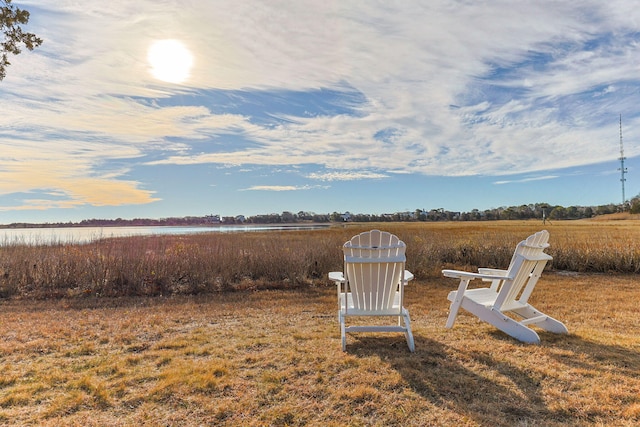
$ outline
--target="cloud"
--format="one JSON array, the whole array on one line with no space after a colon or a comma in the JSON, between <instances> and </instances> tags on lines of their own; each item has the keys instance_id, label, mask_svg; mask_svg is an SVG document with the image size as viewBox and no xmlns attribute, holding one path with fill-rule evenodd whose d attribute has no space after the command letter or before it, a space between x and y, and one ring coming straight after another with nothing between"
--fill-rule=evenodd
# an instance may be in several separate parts
<instances>
[{"instance_id":1,"label":"cloud","mask_svg":"<svg viewBox=\"0 0 640 427\"><path fill-rule=\"evenodd\" d=\"M57 201L45 199L25 199L22 204L13 206L0 206L0 211L6 212L15 211L30 211L34 210L43 211L51 209L68 209L77 207L83 204L74 200Z\"/></svg>"},{"instance_id":2,"label":"cloud","mask_svg":"<svg viewBox=\"0 0 640 427\"><path fill-rule=\"evenodd\" d=\"M348 181L366 179L377 179L386 178L390 176L382 173L370 172L344 171L346 172L336 172L316 173L312 173L306 176L309 178L317 180L326 181Z\"/></svg>"},{"instance_id":3,"label":"cloud","mask_svg":"<svg viewBox=\"0 0 640 427\"><path fill-rule=\"evenodd\" d=\"M328 188L321 186L307 186L309 185L301 186L289 186L267 185L255 185L240 191L273 191L277 192L288 191L293 191L308 190L318 188Z\"/></svg>"},{"instance_id":4,"label":"cloud","mask_svg":"<svg viewBox=\"0 0 640 427\"><path fill-rule=\"evenodd\" d=\"M128 170L109 169L103 166L94 164L97 158L96 151L102 154L104 149L108 153L101 156L103 161L131 156L136 152L116 145L87 143L59 140L55 145L47 146L35 141L23 141L15 140L12 145L5 143L3 156L0 160L0 195L19 193L42 192L53 199L48 202L38 199L25 200L25 206L31 206L38 209L48 203L52 206L63 207L72 207L86 204L97 206L112 206L149 203L159 200L153 196L153 191L140 189L140 182L122 179ZM99 175L95 171L95 167L102 167Z\"/></svg>"},{"instance_id":5,"label":"cloud","mask_svg":"<svg viewBox=\"0 0 640 427\"><path fill-rule=\"evenodd\" d=\"M535 173L616 159L617 112L635 110L640 82L638 67L640 52L636 29L640 13L634 2L619 0L605 4L595 0L577 3L550 1L519 3L503 0L486 3L446 1L403 4L343 2L196 1L179 7L170 0L58 2L53 0L21 1L32 13L29 27L46 41L39 49L17 56L0 88L0 109L3 113L0 135L0 194L52 190L66 194L70 201L91 205L142 204L158 200L142 179L129 177L137 168L200 164L284 166L305 165L337 171L307 175L316 181L336 181L385 178L391 173L445 176L485 175L496 176ZM167 38L181 40L195 56L190 80L182 85L159 82L152 77L146 58L150 42ZM302 185L250 187L246 190L289 191L308 189ZM640 155L640 138L629 138L624 149L629 157ZM640 116L626 118L628 128L640 127Z\"/></svg>"},{"instance_id":6,"label":"cloud","mask_svg":"<svg viewBox=\"0 0 640 427\"><path fill-rule=\"evenodd\" d=\"M559 178L559 176L553 175L548 175L546 176L532 177L520 179L518 180L507 180L495 181L494 184L499 185L515 183L520 183L536 181L554 179Z\"/></svg>"}]
</instances>

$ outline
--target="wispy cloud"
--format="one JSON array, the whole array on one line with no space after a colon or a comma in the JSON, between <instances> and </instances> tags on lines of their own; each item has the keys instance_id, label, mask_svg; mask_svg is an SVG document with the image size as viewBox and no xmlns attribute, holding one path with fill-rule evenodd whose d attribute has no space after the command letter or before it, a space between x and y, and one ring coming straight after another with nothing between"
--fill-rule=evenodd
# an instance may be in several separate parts
<instances>
[{"instance_id":1,"label":"wispy cloud","mask_svg":"<svg viewBox=\"0 0 640 427\"><path fill-rule=\"evenodd\" d=\"M257 186L252 186L240 191L273 191L277 192L290 191L299 191L315 189L322 188L328 188L323 186L311 186L307 185L301 186L293 186L289 185L285 186L275 185L255 185Z\"/></svg>"},{"instance_id":2,"label":"wispy cloud","mask_svg":"<svg viewBox=\"0 0 640 427\"><path fill-rule=\"evenodd\" d=\"M323 181L349 181L365 179L376 179L387 178L389 175L381 173L364 171L360 172L354 171L347 171L343 172L336 172L316 173L312 173L306 176L311 179Z\"/></svg>"},{"instance_id":3,"label":"wispy cloud","mask_svg":"<svg viewBox=\"0 0 640 427\"><path fill-rule=\"evenodd\" d=\"M499 185L515 183L520 183L545 180L554 179L560 178L558 177L560 176L553 175L550 175L546 176L532 177L515 180L507 180L495 181L494 184Z\"/></svg>"},{"instance_id":4,"label":"wispy cloud","mask_svg":"<svg viewBox=\"0 0 640 427\"><path fill-rule=\"evenodd\" d=\"M17 211L29 211L34 210L39 211L43 211L51 209L71 209L79 206L83 204L72 200L58 201L43 199L25 199L21 204L12 206L0 206L0 211L4 212Z\"/></svg>"}]
</instances>

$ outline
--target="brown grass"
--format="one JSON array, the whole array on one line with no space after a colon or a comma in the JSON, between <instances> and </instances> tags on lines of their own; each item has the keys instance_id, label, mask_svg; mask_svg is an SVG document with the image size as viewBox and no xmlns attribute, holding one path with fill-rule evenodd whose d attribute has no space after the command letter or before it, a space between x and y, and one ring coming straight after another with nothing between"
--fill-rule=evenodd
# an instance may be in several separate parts
<instances>
[{"instance_id":1,"label":"brown grass","mask_svg":"<svg viewBox=\"0 0 640 427\"><path fill-rule=\"evenodd\" d=\"M555 426L632 426L640 422L640 320L637 314L637 277L628 275L567 274L545 273L531 302L565 322L572 333L565 337L541 332L542 345L523 345L463 312L453 330L444 329L448 306L445 294L457 284L442 278L412 283L406 292L417 346L415 354L409 353L403 336L391 334L350 334L346 354L340 350L335 291L332 287L297 290L278 290L164 298L82 299L47 301L4 301L0 306L0 423L4 425L81 426L170 425L272 426L337 425L418 426L438 425Z\"/></svg>"},{"instance_id":2,"label":"brown grass","mask_svg":"<svg viewBox=\"0 0 640 427\"><path fill-rule=\"evenodd\" d=\"M517 242L544 227L551 232L550 254L555 258L548 268L580 272L627 273L640 273L640 221L635 220L617 221L570 221L542 224L538 221L348 224L323 230L228 234L215 233L185 236L153 236L105 239L89 244L68 244L32 246L17 243L0 246L0 297L55 298L68 297L139 296L183 294L196 294L245 289L295 288L326 284L326 272L341 269L340 246L354 234L377 227L397 234L407 243L408 268L420 279L439 277L442 266L477 267L503 267L507 265Z\"/></svg>"},{"instance_id":3,"label":"brown grass","mask_svg":"<svg viewBox=\"0 0 640 427\"><path fill-rule=\"evenodd\" d=\"M366 227L354 225L313 234L254 234L220 240L233 245L235 256L262 248L275 254L257 270L268 276L270 263L282 262L279 248L286 240L292 260L300 260L296 252L314 240L317 252L317 278L294 287L291 277L264 279L239 270L243 292L222 292L162 297L79 298L77 293L49 301L19 298L0 301L0 425L85 426L171 425L324 426L418 426L441 425L482 426L631 426L640 423L640 318L637 313L638 291L637 274L569 272L556 267L558 258L584 253L583 261L636 255L637 223L548 223L555 266L543 275L530 302L567 324L571 335L561 336L540 332L542 345L523 345L463 311L453 330L444 329L448 308L447 293L458 285L455 280L442 278L436 270L445 266L470 268L478 264L505 267L517 241L542 228L538 223L397 225L380 227L399 234L408 244L410 267L422 275L406 289L416 343L416 353L409 353L403 336L391 334L349 335L346 354L340 350L335 289L326 283L327 268L341 268L339 244ZM171 257L162 274L169 275L197 260L205 241L175 238L153 243L166 254L184 245L180 257ZM20 252L31 255L30 249L16 246L3 253L3 262ZM87 248L57 247L72 254ZM262 286L273 288L280 279L280 289L252 291ZM110 251L127 250L111 241ZM239 265L262 265L249 254L250 262ZM203 266L203 273L224 270ZM129 267L120 257L122 271Z\"/></svg>"}]
</instances>

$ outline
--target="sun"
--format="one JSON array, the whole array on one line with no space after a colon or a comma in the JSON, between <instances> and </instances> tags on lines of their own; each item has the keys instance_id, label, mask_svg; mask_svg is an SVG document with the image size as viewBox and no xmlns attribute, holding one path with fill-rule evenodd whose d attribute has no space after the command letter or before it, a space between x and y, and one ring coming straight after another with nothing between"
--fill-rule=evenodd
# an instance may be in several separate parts
<instances>
[{"instance_id":1,"label":"sun","mask_svg":"<svg viewBox=\"0 0 640 427\"><path fill-rule=\"evenodd\" d=\"M152 43L148 50L147 57L150 67L150 72L156 79L167 82L177 84L182 83L189 78L191 69L193 65L193 56L189 50L184 44L177 40L169 39L165 40L159 40Z\"/></svg>"}]
</instances>

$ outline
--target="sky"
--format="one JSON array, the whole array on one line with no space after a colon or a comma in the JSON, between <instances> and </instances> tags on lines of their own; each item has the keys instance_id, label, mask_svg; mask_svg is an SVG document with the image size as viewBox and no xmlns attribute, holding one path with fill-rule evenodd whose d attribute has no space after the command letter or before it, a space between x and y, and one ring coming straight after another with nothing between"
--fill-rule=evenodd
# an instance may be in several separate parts
<instances>
[{"instance_id":1,"label":"sky","mask_svg":"<svg viewBox=\"0 0 640 427\"><path fill-rule=\"evenodd\" d=\"M631 0L556 1L468 0L399 1L303 0L279 1L227 0L82 0L14 0L13 4L32 13L27 29L44 39L41 47L14 57L0 88L0 224L19 222L63 222L94 218L114 219L252 215L300 211L320 213L344 212L377 214L430 209L469 211L537 203L567 206L593 206L622 203L620 117L626 170L625 193L627 200L640 193L640 8Z\"/></svg>"}]
</instances>

